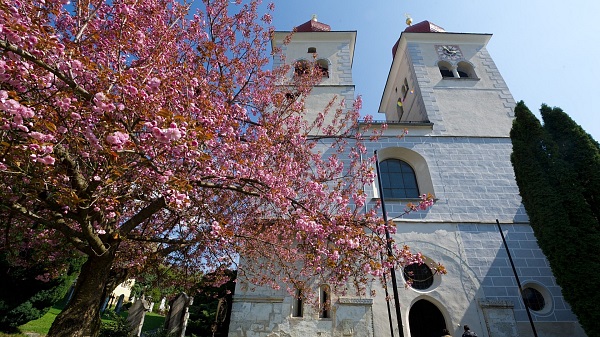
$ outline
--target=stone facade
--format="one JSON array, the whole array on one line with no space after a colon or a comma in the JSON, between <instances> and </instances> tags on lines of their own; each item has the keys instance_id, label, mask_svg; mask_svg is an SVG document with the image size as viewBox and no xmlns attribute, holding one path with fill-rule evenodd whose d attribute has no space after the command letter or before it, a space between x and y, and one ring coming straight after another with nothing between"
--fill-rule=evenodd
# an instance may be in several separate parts
<instances>
[{"instance_id":1,"label":"stone facade","mask_svg":"<svg viewBox=\"0 0 600 337\"><path fill-rule=\"evenodd\" d=\"M512 148L509 136L515 102L486 48L492 35L437 32L410 32L407 28L398 41L379 112L384 114L388 127L378 142L367 144L369 154L377 150L379 162L389 158L403 160L414 169L420 193L433 193L437 200L433 208L396 219L397 231L394 238L398 244L407 244L423 254L427 263L441 263L449 270L447 275L434 275L432 284L424 289L404 289L403 272L397 272L403 336L439 336L445 327L454 335L462 334L462 325L467 324L482 337L533 336L531 325L496 221L501 225L522 286L533 289L543 296L544 305L530 312L539 337L586 336L563 297L546 259L539 247L520 199L510 159ZM233 337L306 336L390 336L388 310L383 288L377 284L368 285L378 295L372 298L332 297L332 318L321 318L310 309L301 317L293 317L294 298L284 291L245 287L238 284L234 301L229 335ZM343 51L353 49L353 40L348 38L347 32L310 32L287 46L288 59L296 59L317 41L330 43L329 49L346 61ZM334 69L342 74L325 88L317 88L316 93L341 94L345 97L352 97L351 62L336 64L337 57L329 56ZM439 61L446 61L455 73L460 61L472 71L468 77L442 77ZM386 199L387 216L392 219L400 215L409 199ZM447 61L440 52L440 46L454 46L460 50L460 57ZM379 201L380 193L375 184L364 188L371 198L367 207L372 207ZM308 106L315 111L327 100L320 97ZM394 316L392 326L397 337L399 327ZM406 128L409 135L399 138Z\"/></svg>"}]
</instances>

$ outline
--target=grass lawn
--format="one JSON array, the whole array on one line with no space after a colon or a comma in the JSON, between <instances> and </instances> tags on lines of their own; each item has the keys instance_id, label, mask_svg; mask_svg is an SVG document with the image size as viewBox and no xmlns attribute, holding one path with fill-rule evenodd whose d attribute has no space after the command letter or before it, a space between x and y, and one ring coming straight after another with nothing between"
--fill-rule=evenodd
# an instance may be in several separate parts
<instances>
[{"instance_id":1,"label":"grass lawn","mask_svg":"<svg viewBox=\"0 0 600 337\"><path fill-rule=\"evenodd\" d=\"M45 315L38 319L27 323L19 327L20 332L33 332L41 334L43 336L47 334L51 326L57 315L61 312L62 308L52 307ZM166 317L150 312L146 314L142 331L151 331L163 326L165 318ZM0 332L0 337L23 337L26 335L20 334L7 334ZM103 314L102 320L105 323L112 321ZM127 312L124 311L119 314L123 317L127 317Z\"/></svg>"},{"instance_id":2,"label":"grass lawn","mask_svg":"<svg viewBox=\"0 0 600 337\"><path fill-rule=\"evenodd\" d=\"M164 326L165 317L156 313L151 312L147 312L145 316L143 327L142 326L142 331L150 331L155 330Z\"/></svg>"},{"instance_id":3,"label":"grass lawn","mask_svg":"<svg viewBox=\"0 0 600 337\"><path fill-rule=\"evenodd\" d=\"M62 308L52 307L45 315L38 319L27 323L18 328L23 332L34 332L39 333L43 335L47 334L49 330L51 325L54 321L57 315L61 312Z\"/></svg>"}]
</instances>

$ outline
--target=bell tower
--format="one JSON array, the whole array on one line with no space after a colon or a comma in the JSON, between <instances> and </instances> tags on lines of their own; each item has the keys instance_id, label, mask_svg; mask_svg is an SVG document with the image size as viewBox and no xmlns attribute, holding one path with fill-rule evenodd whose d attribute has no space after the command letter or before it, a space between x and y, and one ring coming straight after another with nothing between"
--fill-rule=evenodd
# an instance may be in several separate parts
<instances>
[{"instance_id":1,"label":"bell tower","mask_svg":"<svg viewBox=\"0 0 600 337\"><path fill-rule=\"evenodd\" d=\"M298 74L304 65L315 62L322 74L322 79L313 89L305 102L305 118L310 122L315 120L319 113L323 112L332 100L334 109L343 101L351 105L355 98L354 93L354 85L352 75L352 67L356 38L356 31L332 31L329 25L318 21L315 14L310 20L296 27L293 32L289 31L276 31L271 42L273 49L281 49L285 62L293 66L288 74L289 78ZM274 59L274 67L281 66L284 61L277 55ZM334 113L330 113L323 125L328 125ZM318 134L321 130L311 130L313 134Z\"/></svg>"},{"instance_id":2,"label":"bell tower","mask_svg":"<svg viewBox=\"0 0 600 337\"><path fill-rule=\"evenodd\" d=\"M534 336L531 325L536 325L538 336L551 337L557 332L586 336L557 286L547 260L538 245L520 197L511 162L512 145L510 135L516 103L486 47L492 34L448 32L428 20L406 27L392 49L392 62L378 111L384 115L387 128L378 143L369 144L368 150L377 150L381 171L382 187L374 186L366 193L373 196L368 205L374 207L384 199L389 219L395 219L396 231L393 237L397 244L405 244L423 254L425 263L403 266L396 277L412 286L398 292L401 313L400 322L394 320L393 335L426 336L441 335L445 328L452 335L462 335L464 325L468 325L480 336ZM376 297L373 307L375 335L389 335L386 302ZM432 193L437 200L430 209L403 215L406 205L425 193ZM449 273L444 275L434 274L430 268L440 261ZM513 258L509 261L500 230L505 237ZM511 266L513 260L520 280L521 293Z\"/></svg>"},{"instance_id":3,"label":"bell tower","mask_svg":"<svg viewBox=\"0 0 600 337\"><path fill-rule=\"evenodd\" d=\"M487 50L486 46L492 35L472 33L451 33L428 21L423 21L405 29L392 50L393 61L378 112L384 113L387 121L414 122L427 121L433 123L432 135L447 136L467 136L508 137L512 123L514 100L506 84Z\"/></svg>"}]
</instances>

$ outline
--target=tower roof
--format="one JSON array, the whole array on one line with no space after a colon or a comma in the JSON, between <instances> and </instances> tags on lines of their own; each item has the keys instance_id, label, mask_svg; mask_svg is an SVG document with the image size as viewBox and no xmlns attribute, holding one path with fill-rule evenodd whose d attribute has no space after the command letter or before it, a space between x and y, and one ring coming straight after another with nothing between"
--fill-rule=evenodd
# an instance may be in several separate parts
<instances>
[{"instance_id":1,"label":"tower roof","mask_svg":"<svg viewBox=\"0 0 600 337\"><path fill-rule=\"evenodd\" d=\"M445 33L446 31L441 27L426 20L409 26L403 31L409 33ZM392 57L394 57L400 41L400 37L395 44L392 49Z\"/></svg>"},{"instance_id":2,"label":"tower roof","mask_svg":"<svg viewBox=\"0 0 600 337\"><path fill-rule=\"evenodd\" d=\"M318 22L316 16L313 16L312 19L296 27L295 26L295 31L298 32L326 32L331 31L331 27L329 25L322 23Z\"/></svg>"},{"instance_id":3,"label":"tower roof","mask_svg":"<svg viewBox=\"0 0 600 337\"><path fill-rule=\"evenodd\" d=\"M441 33L446 32L443 28L426 20L410 26L409 26L404 30L405 32L418 33Z\"/></svg>"}]
</instances>

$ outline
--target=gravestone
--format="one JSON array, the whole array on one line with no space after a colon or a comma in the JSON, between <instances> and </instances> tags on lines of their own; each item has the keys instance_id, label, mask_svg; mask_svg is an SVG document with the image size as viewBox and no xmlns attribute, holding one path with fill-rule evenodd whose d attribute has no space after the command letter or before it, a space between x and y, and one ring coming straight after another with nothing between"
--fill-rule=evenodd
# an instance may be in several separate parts
<instances>
[{"instance_id":1,"label":"gravestone","mask_svg":"<svg viewBox=\"0 0 600 337\"><path fill-rule=\"evenodd\" d=\"M163 297L159 306L159 310L160 312L164 312L166 308L166 299L167 298Z\"/></svg>"},{"instance_id":2,"label":"gravestone","mask_svg":"<svg viewBox=\"0 0 600 337\"><path fill-rule=\"evenodd\" d=\"M68 291L66 301L66 303L69 303L73 295L75 288L76 284L76 280L71 286Z\"/></svg>"},{"instance_id":3,"label":"gravestone","mask_svg":"<svg viewBox=\"0 0 600 337\"><path fill-rule=\"evenodd\" d=\"M165 330L167 335L177 337L184 337L188 319L189 317L189 307L193 302L193 297L189 297L184 293L180 293L177 297L170 302L170 307L169 312L165 319Z\"/></svg>"},{"instance_id":4,"label":"gravestone","mask_svg":"<svg viewBox=\"0 0 600 337\"><path fill-rule=\"evenodd\" d=\"M133 304L128 310L127 323L131 330L130 336L140 337L142 328L144 322L145 314L149 311L150 307L147 301L143 299L140 299Z\"/></svg>"},{"instance_id":5,"label":"gravestone","mask_svg":"<svg viewBox=\"0 0 600 337\"><path fill-rule=\"evenodd\" d=\"M155 303L153 302L150 303L150 307L149 311L151 311L152 313Z\"/></svg>"},{"instance_id":6,"label":"gravestone","mask_svg":"<svg viewBox=\"0 0 600 337\"><path fill-rule=\"evenodd\" d=\"M115 313L119 314L122 308L124 297L123 293L122 295L119 296L115 309Z\"/></svg>"},{"instance_id":7,"label":"gravestone","mask_svg":"<svg viewBox=\"0 0 600 337\"><path fill-rule=\"evenodd\" d=\"M110 299L110 297L107 297L104 301L100 309L100 313L104 313L104 311L105 311Z\"/></svg>"}]
</instances>

